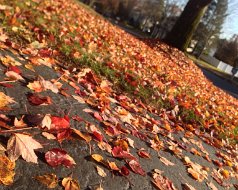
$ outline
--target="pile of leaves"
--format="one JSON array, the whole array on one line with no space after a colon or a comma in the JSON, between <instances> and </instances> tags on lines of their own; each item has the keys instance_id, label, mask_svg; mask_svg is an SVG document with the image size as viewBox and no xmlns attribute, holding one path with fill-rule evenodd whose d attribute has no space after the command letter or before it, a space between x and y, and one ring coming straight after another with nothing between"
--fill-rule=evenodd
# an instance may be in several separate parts
<instances>
[{"instance_id":1,"label":"pile of leaves","mask_svg":"<svg viewBox=\"0 0 238 190\"><path fill-rule=\"evenodd\" d=\"M150 153L139 147L136 156L131 153L130 149L135 148L129 134L147 143L154 151L168 150L181 160L187 167L188 172L196 181L203 182L210 174L219 185L227 187L233 185L225 183L225 179L237 178L237 154L234 143L238 141L238 101L216 87L204 77L201 71L182 53L161 43L144 42L135 38L114 26L99 16L72 0L63 1L47 0L14 1L0 0L0 20L3 24L0 29L0 44L1 50L10 50L13 54L20 55L28 64L23 64L7 56L1 56L0 124L1 128L0 134L7 134L8 139L6 144L1 145L1 156L0 167L5 169L1 175L0 182L5 185L13 184L15 162L20 156L27 162L37 163L37 157L34 151L45 147L28 131L37 130L47 139L52 139L60 143L67 140L76 139L84 140L91 148L91 140L100 148L116 158L124 160L124 165L118 166L115 162L104 159L101 155L90 152L91 158L98 164L119 175L127 177L131 171L142 176L147 176L146 172L139 163L138 156L145 159L151 159ZM12 88L20 84L30 91L25 97L30 106L49 106L55 103L50 95L44 95L45 91L65 97L80 104L86 104L91 107L82 110L100 122L98 126L77 115L64 114L63 116L53 115L49 113L31 115L25 114L16 116L12 119L9 114L17 103L14 99L6 94L4 89ZM69 167L76 165L74 159L63 149L57 147L50 149L44 153L45 161L52 167L62 166ZM171 181L164 176L160 170L155 169L152 176L154 185L160 189L176 189ZM220 168L211 172L206 168L192 161L181 153L187 151L216 164ZM226 154L218 151L217 155L221 160L212 160L200 141L193 140L194 134L199 136L202 140L211 145L225 150ZM58 180L54 173L35 177L50 188L57 187ZM51 69L58 74L58 78L46 79L34 70L42 65ZM66 176L61 182L65 189L79 189L79 183L70 176ZM183 141L187 146L173 138L171 134L181 132L185 134ZM72 120L79 122L84 126L82 131L70 125ZM160 161L169 167L175 164L159 155ZM102 167L97 166L97 171L100 176L107 177ZM168 138L166 142L161 140L158 135ZM191 144L195 144L197 148L187 148ZM192 189L191 185L183 184L188 189ZM208 185L213 186L212 182L207 181ZM34 77L29 80L29 75ZM222 168L223 165L230 168Z\"/></svg>"}]
</instances>

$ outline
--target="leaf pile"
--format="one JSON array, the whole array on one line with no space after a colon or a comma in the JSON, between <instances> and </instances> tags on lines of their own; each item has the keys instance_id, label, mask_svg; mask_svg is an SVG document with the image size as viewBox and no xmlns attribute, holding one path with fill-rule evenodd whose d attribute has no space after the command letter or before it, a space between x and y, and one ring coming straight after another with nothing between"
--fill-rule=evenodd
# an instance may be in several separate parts
<instances>
[{"instance_id":1,"label":"leaf pile","mask_svg":"<svg viewBox=\"0 0 238 190\"><path fill-rule=\"evenodd\" d=\"M238 179L237 150L233 143L237 142L238 136L237 132L238 126L237 100L217 88L203 76L202 72L187 58L182 53L163 44L139 40L126 33L72 0L42 0L16 1L0 0L0 19L3 23L0 29L0 50L9 52L19 58L5 54L0 56L0 135L7 135L7 143L0 147L1 152L0 167L4 169L0 176L0 184L9 185L13 183L15 163L19 158L23 158L26 162L38 163L36 150L44 148L44 160L52 167L64 167L68 168L79 167L75 155L71 155L63 147L65 141L71 141L83 140L90 150L89 155L95 165L97 174L104 178L108 178L107 172L112 172L127 179L133 175L138 174L142 177L147 177L151 169L145 169L141 163L158 161L166 167L176 167L173 162L159 153L156 159L153 153L169 152L177 159L183 162L188 175L199 183L203 183L215 187L211 180L216 181L217 185L227 187L236 186L229 179ZM157 168L152 175L151 182L159 189L176 189L175 185ZM34 177L48 187L53 188L57 186L59 177L52 173ZM74 179L65 175L61 183L65 189L80 189L79 183ZM84 105L84 109L77 110L72 113L57 114L63 101L75 109L80 105ZM185 153L202 159L214 166L214 170L191 160ZM204 147L204 142L217 148L215 160ZM26 94L22 94L21 102L17 94L21 92L10 93L12 89L18 89L19 85ZM26 108L12 118L11 111L19 111L17 106L23 104ZM94 145L104 152L103 156L94 151ZM48 113L37 112L43 107L50 108ZM57 142L60 148L47 146L53 141ZM46 77L45 68L55 75ZM185 181L184 187L188 189L193 187ZM84 114L93 118L93 122L83 117ZM138 141L142 142L147 146L139 148ZM40 133L44 138L43 142L38 140ZM177 133L183 136L178 140ZM33 110L36 115L28 112Z\"/></svg>"}]
</instances>

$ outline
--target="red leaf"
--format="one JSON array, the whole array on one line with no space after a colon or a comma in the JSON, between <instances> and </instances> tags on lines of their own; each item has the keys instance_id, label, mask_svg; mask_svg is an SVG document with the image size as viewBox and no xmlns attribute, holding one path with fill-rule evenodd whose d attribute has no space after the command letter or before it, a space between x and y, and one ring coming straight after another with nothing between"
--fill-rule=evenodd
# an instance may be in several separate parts
<instances>
[{"instance_id":1,"label":"red leaf","mask_svg":"<svg viewBox=\"0 0 238 190\"><path fill-rule=\"evenodd\" d=\"M128 176L130 173L127 167L123 166L122 167L120 171L120 173L124 176Z\"/></svg>"},{"instance_id":2,"label":"red leaf","mask_svg":"<svg viewBox=\"0 0 238 190\"><path fill-rule=\"evenodd\" d=\"M102 117L101 116L98 112L94 112L94 114L93 114L96 119L101 122L103 121Z\"/></svg>"},{"instance_id":3,"label":"red leaf","mask_svg":"<svg viewBox=\"0 0 238 190\"><path fill-rule=\"evenodd\" d=\"M1 86L9 88L12 88L14 86L12 84L4 83L0 83Z\"/></svg>"},{"instance_id":4,"label":"red leaf","mask_svg":"<svg viewBox=\"0 0 238 190\"><path fill-rule=\"evenodd\" d=\"M57 139L60 143L61 142L64 140L69 139L72 133L72 131L69 127L68 129L66 129L61 132L57 133Z\"/></svg>"},{"instance_id":5,"label":"red leaf","mask_svg":"<svg viewBox=\"0 0 238 190\"><path fill-rule=\"evenodd\" d=\"M64 165L66 167L70 167L75 164L76 164L72 157L69 156L66 151L61 149L55 148L52 149L47 152L46 151L45 158L47 162L50 166L55 167L60 165Z\"/></svg>"},{"instance_id":6,"label":"red leaf","mask_svg":"<svg viewBox=\"0 0 238 190\"><path fill-rule=\"evenodd\" d=\"M62 117L52 116L51 119L51 129L54 130L60 130L70 128L69 118L66 114L65 116L61 118Z\"/></svg>"},{"instance_id":7,"label":"red leaf","mask_svg":"<svg viewBox=\"0 0 238 190\"><path fill-rule=\"evenodd\" d=\"M36 94L37 93L32 94L30 93L27 97L29 102L33 105L37 106L40 105L47 104L51 104L52 102L51 98L49 96L43 97Z\"/></svg>"},{"instance_id":8,"label":"red leaf","mask_svg":"<svg viewBox=\"0 0 238 190\"><path fill-rule=\"evenodd\" d=\"M150 158L150 157L149 153L144 150L139 150L138 153L139 156L143 158Z\"/></svg>"},{"instance_id":9,"label":"red leaf","mask_svg":"<svg viewBox=\"0 0 238 190\"><path fill-rule=\"evenodd\" d=\"M127 159L132 160L137 160L136 157L135 157L128 152L123 150L121 146L115 146L112 151L112 155L117 158Z\"/></svg>"},{"instance_id":10,"label":"red leaf","mask_svg":"<svg viewBox=\"0 0 238 190\"><path fill-rule=\"evenodd\" d=\"M147 174L145 172L137 161L133 160L132 160L128 163L133 172L134 172L140 175L144 176Z\"/></svg>"},{"instance_id":11,"label":"red leaf","mask_svg":"<svg viewBox=\"0 0 238 190\"><path fill-rule=\"evenodd\" d=\"M93 134L93 136L97 141L102 142L103 141L103 137L102 134L98 133L97 131L93 131L92 136Z\"/></svg>"},{"instance_id":12,"label":"red leaf","mask_svg":"<svg viewBox=\"0 0 238 190\"><path fill-rule=\"evenodd\" d=\"M80 122L85 120L80 117L76 115L71 117L73 118L72 119L77 121Z\"/></svg>"},{"instance_id":13,"label":"red leaf","mask_svg":"<svg viewBox=\"0 0 238 190\"><path fill-rule=\"evenodd\" d=\"M21 70L16 66L9 66L8 69L8 71L13 71L18 74L20 75L21 74Z\"/></svg>"}]
</instances>

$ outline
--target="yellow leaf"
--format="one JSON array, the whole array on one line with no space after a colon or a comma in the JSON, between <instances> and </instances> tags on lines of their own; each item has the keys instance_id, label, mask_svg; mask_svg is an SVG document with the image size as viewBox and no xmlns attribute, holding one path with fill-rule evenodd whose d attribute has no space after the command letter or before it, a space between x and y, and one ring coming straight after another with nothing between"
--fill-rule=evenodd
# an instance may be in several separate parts
<instances>
[{"instance_id":1,"label":"yellow leaf","mask_svg":"<svg viewBox=\"0 0 238 190\"><path fill-rule=\"evenodd\" d=\"M224 170L226 169L223 170L220 172L224 178L228 179L230 175L228 170Z\"/></svg>"},{"instance_id":2,"label":"yellow leaf","mask_svg":"<svg viewBox=\"0 0 238 190\"><path fill-rule=\"evenodd\" d=\"M5 108L8 104L16 102L12 99L12 98L6 95L2 92L0 92L0 109Z\"/></svg>"},{"instance_id":3,"label":"yellow leaf","mask_svg":"<svg viewBox=\"0 0 238 190\"><path fill-rule=\"evenodd\" d=\"M102 177L106 177L107 175L104 170L100 167L98 166L96 166L97 171L100 176Z\"/></svg>"},{"instance_id":4,"label":"yellow leaf","mask_svg":"<svg viewBox=\"0 0 238 190\"><path fill-rule=\"evenodd\" d=\"M97 154L94 154L90 156L95 160L95 161L100 163L101 162L103 161L103 157L101 155Z\"/></svg>"},{"instance_id":5,"label":"yellow leaf","mask_svg":"<svg viewBox=\"0 0 238 190\"><path fill-rule=\"evenodd\" d=\"M56 175L54 174L45 174L47 175L33 177L40 182L45 185L49 188L54 188L56 187L58 183L58 179Z\"/></svg>"},{"instance_id":6,"label":"yellow leaf","mask_svg":"<svg viewBox=\"0 0 238 190\"><path fill-rule=\"evenodd\" d=\"M86 134L84 134L78 130L77 129L73 129L73 132L77 135L88 143L92 140L91 136Z\"/></svg>"},{"instance_id":7,"label":"yellow leaf","mask_svg":"<svg viewBox=\"0 0 238 190\"><path fill-rule=\"evenodd\" d=\"M80 190L80 186L79 186L78 182L70 177L67 177L62 180L62 185L65 189L66 190Z\"/></svg>"},{"instance_id":8,"label":"yellow leaf","mask_svg":"<svg viewBox=\"0 0 238 190\"><path fill-rule=\"evenodd\" d=\"M9 185L11 185L13 183L13 179L15 174L14 170L15 166L15 162L10 161L10 159L4 155L0 155L0 184Z\"/></svg>"}]
</instances>

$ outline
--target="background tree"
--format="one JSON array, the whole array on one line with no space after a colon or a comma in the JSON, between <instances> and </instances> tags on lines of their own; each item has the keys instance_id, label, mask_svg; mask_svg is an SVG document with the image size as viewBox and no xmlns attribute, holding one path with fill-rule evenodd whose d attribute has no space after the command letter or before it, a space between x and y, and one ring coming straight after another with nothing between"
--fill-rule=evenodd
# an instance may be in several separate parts
<instances>
[{"instance_id":1,"label":"background tree","mask_svg":"<svg viewBox=\"0 0 238 190\"><path fill-rule=\"evenodd\" d=\"M211 49L215 49L221 33L222 26L227 15L228 1L229 0L212 0L212 1L208 7L208 8L200 22L194 34L192 39L196 42L195 48L193 50L193 54L199 57L201 53L205 50L207 54Z\"/></svg>"},{"instance_id":2,"label":"background tree","mask_svg":"<svg viewBox=\"0 0 238 190\"><path fill-rule=\"evenodd\" d=\"M165 42L170 45L174 46L183 51L185 51L187 48L194 32L198 25L200 20L204 14L206 10L208 5L210 4L212 0L189 0L183 11L181 15L170 32L166 35Z\"/></svg>"},{"instance_id":3,"label":"background tree","mask_svg":"<svg viewBox=\"0 0 238 190\"><path fill-rule=\"evenodd\" d=\"M218 42L218 46L214 56L218 59L224 62L233 66L234 62L238 55L238 35L234 35L230 40L224 39L219 40Z\"/></svg>"}]
</instances>

